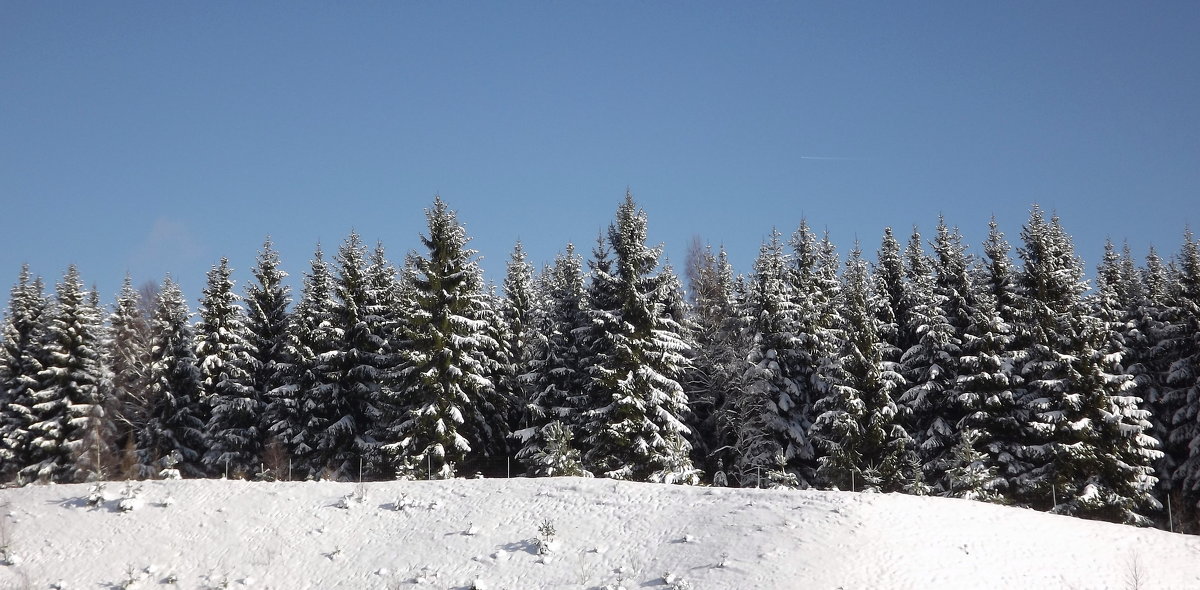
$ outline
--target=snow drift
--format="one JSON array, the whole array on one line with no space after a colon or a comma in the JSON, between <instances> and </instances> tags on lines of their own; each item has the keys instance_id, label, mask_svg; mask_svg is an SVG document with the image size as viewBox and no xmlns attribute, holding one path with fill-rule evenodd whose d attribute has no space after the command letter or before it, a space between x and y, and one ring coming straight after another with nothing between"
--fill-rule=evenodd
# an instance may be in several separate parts
<instances>
[{"instance_id":1,"label":"snow drift","mask_svg":"<svg viewBox=\"0 0 1200 590\"><path fill-rule=\"evenodd\" d=\"M480 588L497 589L658 587L703 589L896 588L1200 588L1200 538L952 499L859 493L686 487L571 478L354 483L312 482L262 483L210 480L109 483L96 494L88 485L37 486L0 491L5 566L0 566L0 584L7 588L344 588L357 589Z\"/></svg>"}]
</instances>

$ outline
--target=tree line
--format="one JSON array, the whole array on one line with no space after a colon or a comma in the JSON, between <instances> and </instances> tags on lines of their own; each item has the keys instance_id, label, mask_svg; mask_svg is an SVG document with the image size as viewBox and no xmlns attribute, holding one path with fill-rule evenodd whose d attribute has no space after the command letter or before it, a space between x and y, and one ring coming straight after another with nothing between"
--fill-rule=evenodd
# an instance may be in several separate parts
<instances>
[{"instance_id":1,"label":"tree line","mask_svg":"<svg viewBox=\"0 0 1200 590\"><path fill-rule=\"evenodd\" d=\"M1109 243L1091 286L1061 220L1034 206L1014 253L993 220L980 257L970 254L960 233L940 219L930 240L914 229L904 245L888 228L872 261L857 243L843 262L828 235L817 235L804 220L789 238L773 229L748 275L736 275L723 250L695 244L684 268L689 288L647 240L647 217L628 192L586 259L571 245L538 270L517 243L501 286L486 284L466 231L440 196L427 211L423 247L393 265L381 244L369 249L353 232L329 260L318 245L295 302L269 238L239 296L225 258L210 270L195 316L169 276L153 294L135 290L128 276L114 304L106 308L71 266L49 296L43 281L22 267L4 318L0 370L0 479L18 484L149 477L444 478L466 473L595 476L664 483L847 489L964 497L1123 523L1198 531L1200 524L1200 248L1190 232L1169 261L1152 249L1142 265Z\"/></svg>"}]
</instances>

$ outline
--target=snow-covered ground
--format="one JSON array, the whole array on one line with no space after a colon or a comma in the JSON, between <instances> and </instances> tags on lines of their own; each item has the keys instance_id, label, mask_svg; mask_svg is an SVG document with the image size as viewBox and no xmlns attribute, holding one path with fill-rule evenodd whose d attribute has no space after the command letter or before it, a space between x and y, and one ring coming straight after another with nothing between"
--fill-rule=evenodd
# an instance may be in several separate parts
<instances>
[{"instance_id":1,"label":"snow-covered ground","mask_svg":"<svg viewBox=\"0 0 1200 590\"><path fill-rule=\"evenodd\" d=\"M702 488L568 478L368 483L256 483L212 480L144 482L123 511L124 483L108 483L100 497L89 499L88 485L39 486L0 491L7 547L16 565L0 566L0 588L347 588L351 589L462 588L514 589L561 588L823 589L974 588L1050 589L1200 588L1200 538L958 500L836 492ZM538 532L548 522L555 534Z\"/></svg>"}]
</instances>

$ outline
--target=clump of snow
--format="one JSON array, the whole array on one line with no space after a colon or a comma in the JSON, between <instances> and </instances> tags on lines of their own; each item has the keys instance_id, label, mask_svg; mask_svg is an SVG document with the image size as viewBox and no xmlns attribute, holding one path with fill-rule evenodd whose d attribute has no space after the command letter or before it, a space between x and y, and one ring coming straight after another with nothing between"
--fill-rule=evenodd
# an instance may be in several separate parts
<instances>
[{"instance_id":1,"label":"clump of snow","mask_svg":"<svg viewBox=\"0 0 1200 590\"><path fill-rule=\"evenodd\" d=\"M6 552L25 558L0 568L0 587L47 588L54 581L63 588L132 587L392 588L397 587L578 588L744 589L849 588L1122 588L1135 567L1145 588L1200 588L1200 538L960 500L887 494L788 490L710 489L577 478L519 480L394 481L363 484L328 482L257 482L209 480L153 481L127 486L121 500L176 498L171 510L79 510L80 499L88 497L88 484L0 489L9 536ZM352 510L329 510L330 498L350 498ZM366 497L400 499L391 504L365 501Z\"/></svg>"}]
</instances>

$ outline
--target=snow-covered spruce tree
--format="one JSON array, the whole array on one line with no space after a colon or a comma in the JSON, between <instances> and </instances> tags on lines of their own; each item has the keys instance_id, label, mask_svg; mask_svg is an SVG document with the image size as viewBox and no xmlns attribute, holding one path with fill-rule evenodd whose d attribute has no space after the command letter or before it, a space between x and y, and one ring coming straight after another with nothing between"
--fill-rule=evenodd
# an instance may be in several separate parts
<instances>
[{"instance_id":1,"label":"snow-covered spruce tree","mask_svg":"<svg viewBox=\"0 0 1200 590\"><path fill-rule=\"evenodd\" d=\"M113 421L116 427L116 437L114 443L120 455L120 463L125 467L136 466L136 433L145 426L151 365L150 346L150 327L141 308L140 295L133 287L131 278L127 273L109 319L110 337L107 343L107 357L112 376ZM121 476L132 477L137 473L120 473Z\"/></svg>"},{"instance_id":2,"label":"snow-covered spruce tree","mask_svg":"<svg viewBox=\"0 0 1200 590\"><path fill-rule=\"evenodd\" d=\"M898 363L906 350L916 342L915 335L909 327L909 309L912 302L906 279L906 270L899 243L894 236L892 229L888 227L884 231L873 272L871 276L878 296L873 298L873 312L879 322L878 333L883 347L884 361Z\"/></svg>"},{"instance_id":3,"label":"snow-covered spruce tree","mask_svg":"<svg viewBox=\"0 0 1200 590\"><path fill-rule=\"evenodd\" d=\"M569 453L564 446L578 445L573 434L582 429L579 408L583 406L581 395L587 381L582 366L581 332L585 327L582 258L575 254L573 244L568 244L564 253L559 254L552 265L542 274L540 282L541 299L547 302L541 328L545 336L533 362L532 396L526 412L531 424L513 433L521 445L516 457L528 468L530 475L546 475L544 454L551 453L552 458ZM564 438L557 428L549 428L556 422L569 436ZM548 451L553 445L558 451Z\"/></svg>"},{"instance_id":4,"label":"snow-covered spruce tree","mask_svg":"<svg viewBox=\"0 0 1200 590\"><path fill-rule=\"evenodd\" d=\"M250 359L248 354L244 312L239 305L227 259L223 258L209 270L198 313L199 319L194 329L197 364L200 374L201 398L210 410L206 428L208 447L202 460L210 474L246 477L258 471L264 443L259 424L264 401L250 383Z\"/></svg>"},{"instance_id":5,"label":"snow-covered spruce tree","mask_svg":"<svg viewBox=\"0 0 1200 590\"><path fill-rule=\"evenodd\" d=\"M688 457L687 399L680 382L688 365L683 329L667 310L673 285L669 275L655 274L661 249L646 246L647 219L628 191L607 234L613 257L594 260L588 293L590 325L587 335L589 362L588 406L584 415L587 447L583 463L596 474L618 479L699 483Z\"/></svg>"},{"instance_id":6,"label":"snow-covered spruce tree","mask_svg":"<svg viewBox=\"0 0 1200 590\"><path fill-rule=\"evenodd\" d=\"M902 491L913 479L910 472L913 441L897 421L898 408L894 400L903 379L894 369L894 364L883 359L888 345L879 338L880 321L872 311L877 308L877 295L858 246L847 261L842 294L845 339L837 359L826 365L825 370L830 387L828 394L817 403L818 415L811 435L826 453L821 457L818 475L825 484L843 489L877 488L882 491Z\"/></svg>"},{"instance_id":7,"label":"snow-covered spruce tree","mask_svg":"<svg viewBox=\"0 0 1200 590\"><path fill-rule=\"evenodd\" d=\"M1087 288L1070 240L1056 216L1047 222L1036 206L1022 233L1024 245L1019 249L1026 266L1020 278L1025 300L1026 327L1030 330L1031 349L1021 369L1028 388L1023 403L1030 414L1023 451L1032 468L1017 479L1021 498L1035 507L1051 508L1056 512L1132 524L1149 524L1142 512L1159 507L1151 494L1156 483L1151 463L1161 455L1149 433L1148 413L1138 407L1141 400L1128 394L1133 378L1120 373L1120 352L1108 354L1105 349L1112 339L1104 324L1088 313L1081 297Z\"/></svg>"},{"instance_id":8,"label":"snow-covered spruce tree","mask_svg":"<svg viewBox=\"0 0 1200 590\"><path fill-rule=\"evenodd\" d=\"M529 475L537 477L559 477L563 476L580 477L591 477L591 473L584 468L580 453L572 444L571 430L560 421L554 420L543 426L530 428L538 430L537 435L540 444L536 446L525 446L520 460L527 465Z\"/></svg>"},{"instance_id":9,"label":"snow-covered spruce tree","mask_svg":"<svg viewBox=\"0 0 1200 590\"><path fill-rule=\"evenodd\" d=\"M504 364L500 365L495 384L498 393L509 400L509 431L514 432L531 426L534 422L530 408L536 389L534 366L538 351L545 349L545 337L540 330L542 322L538 316L544 313L538 307L538 298L533 266L528 261L522 244L518 240L510 256L503 285L503 297L498 303L499 311L503 319L504 337L499 343Z\"/></svg>"},{"instance_id":10,"label":"snow-covered spruce tree","mask_svg":"<svg viewBox=\"0 0 1200 590\"><path fill-rule=\"evenodd\" d=\"M421 236L428 254L413 257L412 305L404 336L407 344L400 352L400 367L392 405L401 410L391 424L391 441L384 449L400 477L451 477L463 461L486 455L502 445L507 434L504 417L507 409L500 404L492 382L487 377L487 354L499 345L488 334L486 317L488 299L474 251L466 247L470 237L441 197L435 197L433 207L426 210L428 234Z\"/></svg>"},{"instance_id":11,"label":"snow-covered spruce tree","mask_svg":"<svg viewBox=\"0 0 1200 590\"><path fill-rule=\"evenodd\" d=\"M20 471L22 480L62 483L102 478L101 461L110 456L113 432L110 416L106 415L101 385L104 377L100 346L101 320L97 309L90 304L76 268L73 264L56 287L56 293L42 337L44 362L35 391L31 391L33 420L29 427L30 463Z\"/></svg>"},{"instance_id":12,"label":"snow-covered spruce tree","mask_svg":"<svg viewBox=\"0 0 1200 590\"><path fill-rule=\"evenodd\" d=\"M328 315L328 335L332 348L315 357L313 369L317 382L311 393L310 427L314 453L314 469L332 478L353 478L361 476L360 464L363 471L376 468L372 460L377 449L376 439L372 435L382 414L382 397L389 361L385 352L386 343L380 335L380 318L372 288L365 247L357 233L352 232L343 243L335 257L338 267L337 275L333 278L331 298L325 305Z\"/></svg>"},{"instance_id":13,"label":"snow-covered spruce tree","mask_svg":"<svg viewBox=\"0 0 1200 590\"><path fill-rule=\"evenodd\" d=\"M737 398L731 401L740 419L733 443L735 455L729 469L742 486L751 485L762 471L774 468L777 454L787 459L814 456L807 434L813 418L805 375L795 368L794 350L802 348L803 340L798 333L801 309L797 304L789 271L790 264L778 231L773 230L769 241L763 243L748 282L748 291L742 314L747 320L743 339L747 347L744 389L733 394ZM810 474L806 474L803 485L811 485Z\"/></svg>"},{"instance_id":14,"label":"snow-covered spruce tree","mask_svg":"<svg viewBox=\"0 0 1200 590\"><path fill-rule=\"evenodd\" d=\"M1189 531L1200 529L1200 244L1188 231L1176 263L1178 268L1176 286L1171 296L1169 323L1166 327L1162 347L1170 363L1165 381L1166 385L1160 406L1172 411L1168 450L1177 456L1178 465L1172 474L1174 485L1178 490L1181 515Z\"/></svg>"},{"instance_id":15,"label":"snow-covered spruce tree","mask_svg":"<svg viewBox=\"0 0 1200 590\"><path fill-rule=\"evenodd\" d=\"M993 219L989 225L989 235L983 246L985 258L975 269L968 323L962 333L962 354L959 358L958 398L965 415L959 423L960 430L971 429L980 438L975 446L987 455L986 463L997 467L1001 481L995 490L1007 501L1015 501L1015 479L1030 468L1021 457L1027 412L1019 401L1022 397L1021 379L1012 366L1015 360L1013 320L1016 316L1015 273L1009 253L1010 247Z\"/></svg>"},{"instance_id":16,"label":"snow-covered spruce tree","mask_svg":"<svg viewBox=\"0 0 1200 590\"><path fill-rule=\"evenodd\" d=\"M320 475L325 461L317 452L317 435L322 425L321 416L317 413L323 399L322 379L317 370L321 358L335 349L336 343L332 327L333 279L319 244L310 263L310 270L303 276L302 295L288 321L285 355L292 363L283 385L273 390L265 410L268 434L281 441L293 460L293 478Z\"/></svg>"},{"instance_id":17,"label":"snow-covered spruce tree","mask_svg":"<svg viewBox=\"0 0 1200 590\"><path fill-rule=\"evenodd\" d=\"M926 480L939 490L947 489L943 478L951 460L951 451L958 439L958 424L964 414L957 396L958 359L961 353L961 334L951 322L948 314L951 298L955 297L956 313L965 315L965 294L968 289L965 276L966 264L961 244L955 244L948 228L939 219L936 259L932 261L923 253L920 234L915 230L905 252L910 286L907 290L909 312L905 330L915 335L916 341L902 356L901 367L908 386L899 401L906 409L904 422L916 445Z\"/></svg>"},{"instance_id":18,"label":"snow-covered spruce tree","mask_svg":"<svg viewBox=\"0 0 1200 590\"><path fill-rule=\"evenodd\" d=\"M280 260L268 237L252 271L255 281L246 284L243 300L246 308L245 327L245 357L247 373L247 384L251 390L249 398L257 401L261 410L258 416L257 434L263 445L264 461L269 458L278 459L283 457L268 457L267 449L277 444L286 454L299 422L295 417L292 381L297 377L295 360L289 348L289 316L287 308L291 301L290 288L283 282L288 274L279 268ZM269 469L279 470L282 465L265 465ZM284 474L274 473L278 478Z\"/></svg>"},{"instance_id":19,"label":"snow-covered spruce tree","mask_svg":"<svg viewBox=\"0 0 1200 590\"><path fill-rule=\"evenodd\" d=\"M732 266L724 249L714 253L711 247L706 247L690 261L689 272L693 302L693 319L695 339L691 368L687 372L686 388L692 411L695 435L698 441L692 453L703 458L700 464L709 474L724 470L724 466L733 464L732 442L741 421L729 411L736 396L742 390L746 352L740 344L744 323L740 321L739 305Z\"/></svg>"},{"instance_id":20,"label":"snow-covered spruce tree","mask_svg":"<svg viewBox=\"0 0 1200 590\"><path fill-rule=\"evenodd\" d=\"M201 399L200 372L197 366L192 328L189 324L190 314L181 291L171 278L167 276L157 296L151 327L152 336L150 382L147 394L146 423L136 435L143 477L154 477L171 462L175 469L189 477L202 477L205 473L201 460L206 452L204 431L206 422L205 408Z\"/></svg>"},{"instance_id":21,"label":"snow-covered spruce tree","mask_svg":"<svg viewBox=\"0 0 1200 590\"><path fill-rule=\"evenodd\" d=\"M19 470L31 463L29 442L31 437L29 427L35 421L33 392L37 389L44 359L42 335L45 329L48 302L41 280L32 277L28 265L23 265L16 283L11 291L10 304L4 318L2 345L0 349L0 436L0 481L9 482L16 478Z\"/></svg>"},{"instance_id":22,"label":"snow-covered spruce tree","mask_svg":"<svg viewBox=\"0 0 1200 590\"><path fill-rule=\"evenodd\" d=\"M1003 484L1003 479L998 474L997 467L988 461L988 456L977 449L979 434L970 428L964 430L952 450L946 474L946 488L943 495L979 501L1000 503L1003 499L997 488Z\"/></svg>"}]
</instances>

